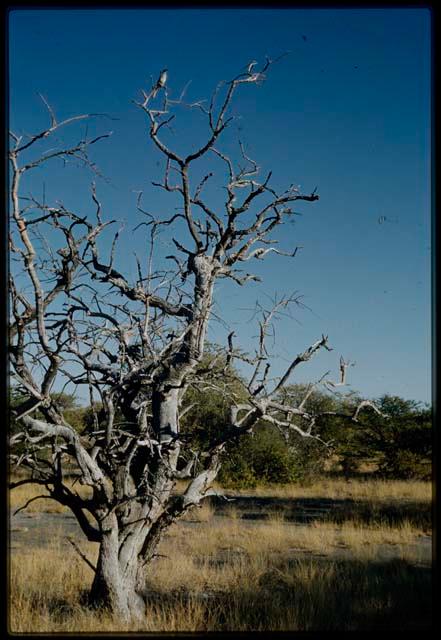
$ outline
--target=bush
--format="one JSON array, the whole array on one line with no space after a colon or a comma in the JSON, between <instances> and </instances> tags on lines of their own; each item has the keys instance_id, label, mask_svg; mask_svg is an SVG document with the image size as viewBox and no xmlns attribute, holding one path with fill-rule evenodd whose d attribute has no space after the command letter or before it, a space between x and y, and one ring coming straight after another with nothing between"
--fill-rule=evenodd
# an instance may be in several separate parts
<instances>
[{"instance_id":1,"label":"bush","mask_svg":"<svg viewBox=\"0 0 441 640\"><path fill-rule=\"evenodd\" d=\"M259 425L256 429L254 434L246 434L239 439L238 443L230 445L225 454L223 463L218 478L221 484L228 488L251 488L260 483L269 484L284 484L296 482L306 483L311 481L323 472L324 461L326 457L326 452L322 444L312 440L306 440L300 437L296 438L294 444L288 444L278 431L273 427L265 425Z\"/></svg>"},{"instance_id":2,"label":"bush","mask_svg":"<svg viewBox=\"0 0 441 640\"><path fill-rule=\"evenodd\" d=\"M379 461L378 473L383 477L398 479L431 479L432 433L432 427L431 412L426 408L422 408L419 403L412 401L407 401L395 396L384 395L376 401L377 406L390 417L384 418L372 413L364 418L359 434L359 439L363 448L375 453Z\"/></svg>"},{"instance_id":3,"label":"bush","mask_svg":"<svg viewBox=\"0 0 441 640\"><path fill-rule=\"evenodd\" d=\"M420 455L408 450L398 450L393 457L390 458L382 464L380 464L379 473L387 478L402 479L429 480L431 477L431 466L430 461L422 459Z\"/></svg>"}]
</instances>

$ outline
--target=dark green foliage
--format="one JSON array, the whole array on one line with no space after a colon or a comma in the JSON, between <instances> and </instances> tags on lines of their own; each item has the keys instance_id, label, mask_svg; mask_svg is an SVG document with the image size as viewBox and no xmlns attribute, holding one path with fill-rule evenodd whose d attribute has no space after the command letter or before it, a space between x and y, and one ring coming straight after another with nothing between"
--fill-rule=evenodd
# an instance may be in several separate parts
<instances>
[{"instance_id":1,"label":"dark green foliage","mask_svg":"<svg viewBox=\"0 0 441 640\"><path fill-rule=\"evenodd\" d=\"M237 443L230 445L225 454L224 461L219 474L219 480L224 486L232 488L247 488L255 486L260 483L268 483L283 484L297 482L307 483L323 471L323 465L326 452L324 446L313 440L306 440L300 437L295 439L295 444L288 444L282 436L274 427L266 425L257 425L254 434L247 434L241 437Z\"/></svg>"},{"instance_id":2,"label":"dark green foliage","mask_svg":"<svg viewBox=\"0 0 441 640\"><path fill-rule=\"evenodd\" d=\"M431 411L417 402L386 394L374 401L376 405L389 418L384 418L369 410L360 415L358 423L342 423L339 419L331 421L326 431L326 435L335 438L335 452L339 457L342 469L347 477L356 473L362 462L373 462L377 470L377 474L382 477L400 479L429 479L431 475L432 433ZM357 404L354 399L353 408Z\"/></svg>"},{"instance_id":3,"label":"dark green foliage","mask_svg":"<svg viewBox=\"0 0 441 640\"><path fill-rule=\"evenodd\" d=\"M246 434L227 446L218 478L225 487L251 487L261 482L282 484L299 481L306 482L314 478L323 471L323 466L328 453L324 445L314 440L293 436L287 441L274 426L259 423L252 434ZM195 445L205 447L220 435L229 421L232 392L237 402L246 398L240 377L231 369L223 378L228 387L228 394L222 394L209 388L190 387L185 398L185 406L194 405L180 422L184 432L192 435ZM332 400L329 396L315 392L308 401L310 410L320 408L324 410L333 408ZM290 396L290 400L297 403L306 391L306 386L294 385L284 391L284 398ZM209 356L203 366L207 366L210 361ZM214 373L219 372L220 368L215 368Z\"/></svg>"},{"instance_id":4,"label":"dark green foliage","mask_svg":"<svg viewBox=\"0 0 441 640\"><path fill-rule=\"evenodd\" d=\"M259 483L309 482L325 472L326 463L332 455L337 467L347 477L358 474L362 464L371 462L381 477L402 479L413 478L428 479L431 472L431 412L416 402L405 400L395 396L385 395L374 401L380 410L391 417L383 418L370 409L361 412L358 423L333 415L324 416L317 421L316 429L324 441L333 442L331 447L325 447L321 442L292 433L287 442L277 429L270 425L258 425L253 434L248 434L229 444L224 455L224 461L219 477L221 484L231 487L251 487ZM184 430L192 434L197 444L205 446L220 434L228 422L231 398L214 391L208 386L203 390L191 387L187 393L185 405L195 404L182 421ZM343 396L326 393L315 389L307 399L305 409L311 413L332 412L351 414L361 399L354 393ZM288 386L283 390L279 400L297 407L309 389L307 385L297 384ZM239 377L231 370L229 385L239 402L243 388ZM300 420L298 424L302 428L307 427Z\"/></svg>"},{"instance_id":5,"label":"dark green foliage","mask_svg":"<svg viewBox=\"0 0 441 640\"><path fill-rule=\"evenodd\" d=\"M206 377L206 384L190 385L186 392L183 404L183 416L180 421L181 432L191 436L195 446L205 449L215 440L219 437L229 423L230 415L230 408L233 402L233 397L236 402L246 401L246 395L243 383L238 373L230 366L226 367L226 356L215 352L212 345L209 345L209 351L198 368L197 375ZM217 388L213 388L209 383L215 379ZM218 389L223 387L222 392Z\"/></svg>"},{"instance_id":6,"label":"dark green foliage","mask_svg":"<svg viewBox=\"0 0 441 640\"><path fill-rule=\"evenodd\" d=\"M225 458L219 477L220 482L225 486L244 487L255 486L258 482L271 483L288 483L296 480L296 470L285 442L279 433L270 427L259 425L256 429L254 434L246 434L237 443L230 446Z\"/></svg>"},{"instance_id":7,"label":"dark green foliage","mask_svg":"<svg viewBox=\"0 0 441 640\"><path fill-rule=\"evenodd\" d=\"M88 406L85 410L83 416L83 428L82 430L84 434L89 434L93 432L98 429L104 429L106 422L106 417L103 408L101 404L95 404L94 408Z\"/></svg>"},{"instance_id":8,"label":"dark green foliage","mask_svg":"<svg viewBox=\"0 0 441 640\"><path fill-rule=\"evenodd\" d=\"M374 402L390 418L383 418L369 409L360 415L358 424L336 416L324 416L317 421L317 431L325 441L332 441L332 447L326 447L320 442L291 433L288 442L274 426L259 423L252 434L246 434L227 446L218 479L224 486L232 488L251 487L259 483L274 483L309 482L324 474L327 461L333 456L335 467L347 477L357 475L362 464L371 462L380 477L402 479L431 479L432 431L431 411L417 402L389 395L384 395ZM191 407L181 420L181 431L190 437L196 448L206 449L222 432L228 424L232 397L238 402L245 399L244 386L239 376L231 367L224 373L225 359L220 358L213 369L207 373L207 386L188 387L183 407ZM96 430L95 414L90 407L79 407L73 395L59 393L52 396L62 408L67 420L77 431L85 435ZM314 390L305 404L306 410L313 412L333 411L350 413L360 400L355 394L340 397ZM284 388L282 400L296 407L303 398L308 386L297 384ZM14 387L10 392L10 409L21 405L26 398ZM211 375L225 383L225 393L214 390L209 383ZM99 429L103 428L105 422L101 406L95 408ZM129 428L118 410L114 421L124 429ZM209 367L214 357L211 352L201 365L202 369ZM11 415L10 429L13 434L17 429L16 422ZM35 415L40 415L37 408ZM306 427L299 421L299 426Z\"/></svg>"},{"instance_id":9,"label":"dark green foliage","mask_svg":"<svg viewBox=\"0 0 441 640\"><path fill-rule=\"evenodd\" d=\"M27 399L27 396L25 396L17 389L13 387L9 389L8 405L9 423L8 425L9 429L9 433L11 436L21 430L20 426L14 416L14 410L24 403ZM17 455L21 455L25 451L25 447L24 443L18 442L14 447Z\"/></svg>"},{"instance_id":10,"label":"dark green foliage","mask_svg":"<svg viewBox=\"0 0 441 640\"><path fill-rule=\"evenodd\" d=\"M322 391L314 389L307 399L304 405L304 409L312 413L316 413L328 411L335 411L342 407L342 401L338 397ZM280 400L292 406L296 406L302 402L309 390L310 385L304 384L294 384L284 387L281 391L279 397Z\"/></svg>"},{"instance_id":11,"label":"dark green foliage","mask_svg":"<svg viewBox=\"0 0 441 640\"><path fill-rule=\"evenodd\" d=\"M362 438L364 445L376 451L379 457L379 473L386 478L417 479L427 479L431 478L432 427L431 412L414 401L407 401L395 396L384 395L376 401L381 411L389 415L389 419L384 419L372 416L366 416L363 421Z\"/></svg>"},{"instance_id":12,"label":"dark green foliage","mask_svg":"<svg viewBox=\"0 0 441 640\"><path fill-rule=\"evenodd\" d=\"M52 397L62 409L64 418L79 434L84 429L84 417L87 411L87 407L82 407L78 405L75 396L68 394L56 393L51 395Z\"/></svg>"},{"instance_id":13,"label":"dark green foliage","mask_svg":"<svg viewBox=\"0 0 441 640\"><path fill-rule=\"evenodd\" d=\"M52 394L52 398L57 404L62 411L65 418L77 431L81 432L83 428L83 421L86 408L77 406L77 401L73 395L59 392ZM20 409L20 413L26 411L28 406L32 407L32 400L29 400L29 396L22 393L19 389L12 387L9 391L9 431L11 435L23 430L23 426L15 418L14 411ZM19 457L27 451L29 451L29 445L22 440L14 443L14 453ZM43 460L47 459L50 454L50 450L39 450L36 448L33 453ZM37 418L45 418L37 407L33 410L32 415Z\"/></svg>"},{"instance_id":14,"label":"dark green foliage","mask_svg":"<svg viewBox=\"0 0 441 640\"><path fill-rule=\"evenodd\" d=\"M220 435L226 424L228 424L230 409L230 401L221 394L211 390L206 391L195 388L190 388L186 395L184 408L193 405L191 409L184 415L180 422L181 429L185 433L191 434L195 444L205 449L210 442Z\"/></svg>"},{"instance_id":15,"label":"dark green foliage","mask_svg":"<svg viewBox=\"0 0 441 640\"><path fill-rule=\"evenodd\" d=\"M78 405L77 400L73 394L69 394L57 392L51 394L51 398L57 405L62 412L64 417L68 423L80 432L83 428L84 424L84 417L87 409ZM23 405L27 400L29 396L22 393L16 388L12 387L9 393L10 429L13 434L18 430L19 426L13 415L15 409ZM37 407L32 414L34 417L43 418L42 414Z\"/></svg>"}]
</instances>

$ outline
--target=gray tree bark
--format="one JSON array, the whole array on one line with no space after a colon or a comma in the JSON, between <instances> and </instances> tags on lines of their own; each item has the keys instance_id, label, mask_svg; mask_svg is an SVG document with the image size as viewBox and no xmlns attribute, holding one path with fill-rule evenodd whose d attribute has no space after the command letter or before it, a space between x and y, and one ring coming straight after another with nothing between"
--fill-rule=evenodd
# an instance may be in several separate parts
<instances>
[{"instance_id":1,"label":"gray tree bark","mask_svg":"<svg viewBox=\"0 0 441 640\"><path fill-rule=\"evenodd\" d=\"M137 205L150 232L150 251L145 268L137 257L138 278L134 283L113 267L119 231L114 236L107 262L101 258L97 240L115 221L103 222L102 205L92 184L96 221L91 222L88 216L70 211L57 201L54 206L20 194L26 173L55 159L75 158L96 172L96 165L88 159L88 149L107 134L23 161L38 145L65 126L93 116L87 114L59 122L45 99L50 116L50 127L25 141L13 133L10 154L12 228L9 241L10 252L21 265L21 273L10 272L10 362L16 387L23 400L13 413L20 427L11 437L11 459L30 473L28 478L10 485L17 486L27 482L44 486L52 498L71 509L88 540L100 543L99 556L90 593L90 604L108 607L124 620L143 618L145 572L165 531L173 522L212 493L224 450L263 419L284 433L321 440L317 427L320 415L306 412L305 403L313 387L295 407L280 399L280 392L297 367L323 348L329 349L326 335L294 358L282 376L276 381L269 379L270 363L266 342L272 321L298 298L277 299L270 310L261 308L260 335L255 357L247 356L233 346L234 332L229 333L227 346L205 365L208 322L212 313L215 282L225 277L241 285L257 277L236 268L255 259L262 260L270 253L294 257L298 250L281 251L269 234L292 214L291 202L315 202L317 193L303 194L293 185L279 194L270 185L271 172L261 181L257 164L247 156L240 142L240 165L217 148L218 140L233 118L226 116L234 95L240 87L261 83L273 61L267 59L260 72L254 71L255 64L215 90L208 108L203 102L186 105L205 114L209 131L206 142L184 158L167 146L160 136L173 117L169 115L176 101L169 100L166 73L143 96L137 104L147 115L151 140L166 162L163 182L154 186L180 197L182 206L170 219L155 217L141 208L141 193ZM188 388L208 385L224 392L231 414L223 431L198 451L180 427ZM93 424L88 433L78 434L66 417L53 386L60 378L75 388L81 384L89 390ZM207 173L195 187L190 180L193 164L210 155L227 171L224 205L214 212L202 194L213 173ZM155 273L152 268L157 233L164 228L172 228L177 219L185 225L186 239L171 237L178 254L166 256L177 268ZM237 398L230 383L237 381L232 364L240 359L253 368L249 380L242 384L242 399ZM77 479L92 490L93 497L83 498L66 484L66 461L75 464ZM61 238L41 256L34 246L44 236L41 225L50 225L53 237ZM345 384L348 362L340 359L340 382L325 381L329 388ZM182 495L173 494L178 479L190 480ZM347 418L357 421L360 409L374 405L364 400ZM67 364L73 360L80 373L73 373ZM47 291L45 282L55 283Z\"/></svg>"}]
</instances>

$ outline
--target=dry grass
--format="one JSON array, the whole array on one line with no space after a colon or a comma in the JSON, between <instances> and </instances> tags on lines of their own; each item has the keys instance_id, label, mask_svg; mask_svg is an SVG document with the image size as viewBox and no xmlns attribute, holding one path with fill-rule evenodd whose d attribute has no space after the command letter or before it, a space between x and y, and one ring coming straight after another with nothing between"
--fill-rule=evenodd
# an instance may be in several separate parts
<instances>
[{"instance_id":1,"label":"dry grass","mask_svg":"<svg viewBox=\"0 0 441 640\"><path fill-rule=\"evenodd\" d=\"M283 485L259 486L253 489L238 490L227 493L238 496L243 495L260 498L265 497L290 499L303 498L314 498L348 500L367 502L374 506L384 502L399 501L416 501L426 503L430 503L432 499L432 486L430 482L418 481L397 481L375 480L363 481L353 480L349 481L334 479L326 479L307 486L302 486L297 484ZM14 509L21 506L34 497L41 494L47 494L46 489L33 485L23 485L10 492L10 506ZM35 501L28 506L28 511L62 512L67 509L49 498ZM189 517L199 519L207 519L211 507L205 503L202 508L196 508ZM90 488L67 479L66 484L82 495L88 495ZM177 491L182 492L188 484L184 481L177 484ZM223 492L222 487L218 487L219 493Z\"/></svg>"},{"instance_id":2,"label":"dry grass","mask_svg":"<svg viewBox=\"0 0 441 640\"><path fill-rule=\"evenodd\" d=\"M183 562L186 567L182 574L187 579L189 575L188 563L195 557L213 558L220 552L225 555L234 556L241 553L246 554L248 559L274 553L279 554L301 549L322 554L329 554L340 548L347 548L356 556L366 547L371 547L375 553L379 545L413 545L419 537L425 535L425 531L416 527L406 520L394 527L384 525L368 526L361 522L348 521L339 525L329 522L314 522L307 526L298 526L285 523L282 516L275 516L265 521L249 524L245 523L238 518L231 520L225 517L219 522L212 520L196 527L191 535L186 534L181 524L175 524L169 532L163 543L160 553L168 555L170 564L174 569ZM174 579L167 568L167 563L162 563L168 579Z\"/></svg>"},{"instance_id":3,"label":"dry grass","mask_svg":"<svg viewBox=\"0 0 441 640\"><path fill-rule=\"evenodd\" d=\"M189 522L207 522L213 518L214 514L214 507L209 501L205 501L198 505L193 507L183 516L182 520Z\"/></svg>"},{"instance_id":4,"label":"dry grass","mask_svg":"<svg viewBox=\"0 0 441 640\"><path fill-rule=\"evenodd\" d=\"M268 520L254 522L244 521L238 508L233 503L226 508L223 518L215 517L211 504L196 510L170 529L146 578L148 601L146 617L141 626L124 625L105 611L93 611L84 606L84 595L92 581L92 572L71 548L64 548L55 539L50 548L26 548L19 556L12 554L10 565L10 630L16 633L28 631L50 633L68 632L181 631L367 629L375 627L429 629L430 607L430 570L416 564L421 561L419 548L412 545L424 531L413 522L404 518L393 526L380 522L374 525L352 519L339 523L316 522L307 526L299 526L286 522L282 512L274 512ZM343 488L370 504L387 499L399 500L399 483L389 487L377 482L370 493L367 487L344 483L337 489L323 483L315 490L342 498ZM406 499L430 502L430 489L419 483L405 483ZM381 545L395 546L398 550L396 560L381 563L379 553ZM81 542L80 547L92 561L96 560L97 544ZM345 558L326 557L337 550L346 552ZM291 495L297 490L290 486L282 496Z\"/></svg>"},{"instance_id":5,"label":"dry grass","mask_svg":"<svg viewBox=\"0 0 441 640\"><path fill-rule=\"evenodd\" d=\"M30 484L25 484L15 488L9 492L9 506L13 511L22 507L27 503L29 504L25 511L32 512L61 513L66 513L70 510L49 497L47 490L42 486ZM68 479L64 482L69 488L83 497L91 497L91 488L81 484L77 481ZM23 478L10 477L12 483ZM37 499L37 496L48 496Z\"/></svg>"},{"instance_id":6,"label":"dry grass","mask_svg":"<svg viewBox=\"0 0 441 640\"><path fill-rule=\"evenodd\" d=\"M432 501L432 486L430 482L422 481L378 480L352 480L348 481L341 479L323 479L306 486L297 484L262 486L251 489L238 490L231 493L238 495L246 495L258 497L289 498L293 499L298 498L350 499L373 502L393 500L411 500L427 502Z\"/></svg>"}]
</instances>

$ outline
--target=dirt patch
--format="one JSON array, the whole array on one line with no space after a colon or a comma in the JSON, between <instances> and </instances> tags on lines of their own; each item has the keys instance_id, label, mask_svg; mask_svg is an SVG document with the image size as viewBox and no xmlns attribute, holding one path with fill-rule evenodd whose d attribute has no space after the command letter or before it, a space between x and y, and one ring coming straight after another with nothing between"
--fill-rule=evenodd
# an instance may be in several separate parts
<instances>
[{"instance_id":1,"label":"dirt patch","mask_svg":"<svg viewBox=\"0 0 441 640\"><path fill-rule=\"evenodd\" d=\"M30 547L47 547L56 544L71 546L66 537L68 536L81 539L83 535L82 531L75 517L69 513L23 512L10 516L10 548L13 553L17 548Z\"/></svg>"}]
</instances>

